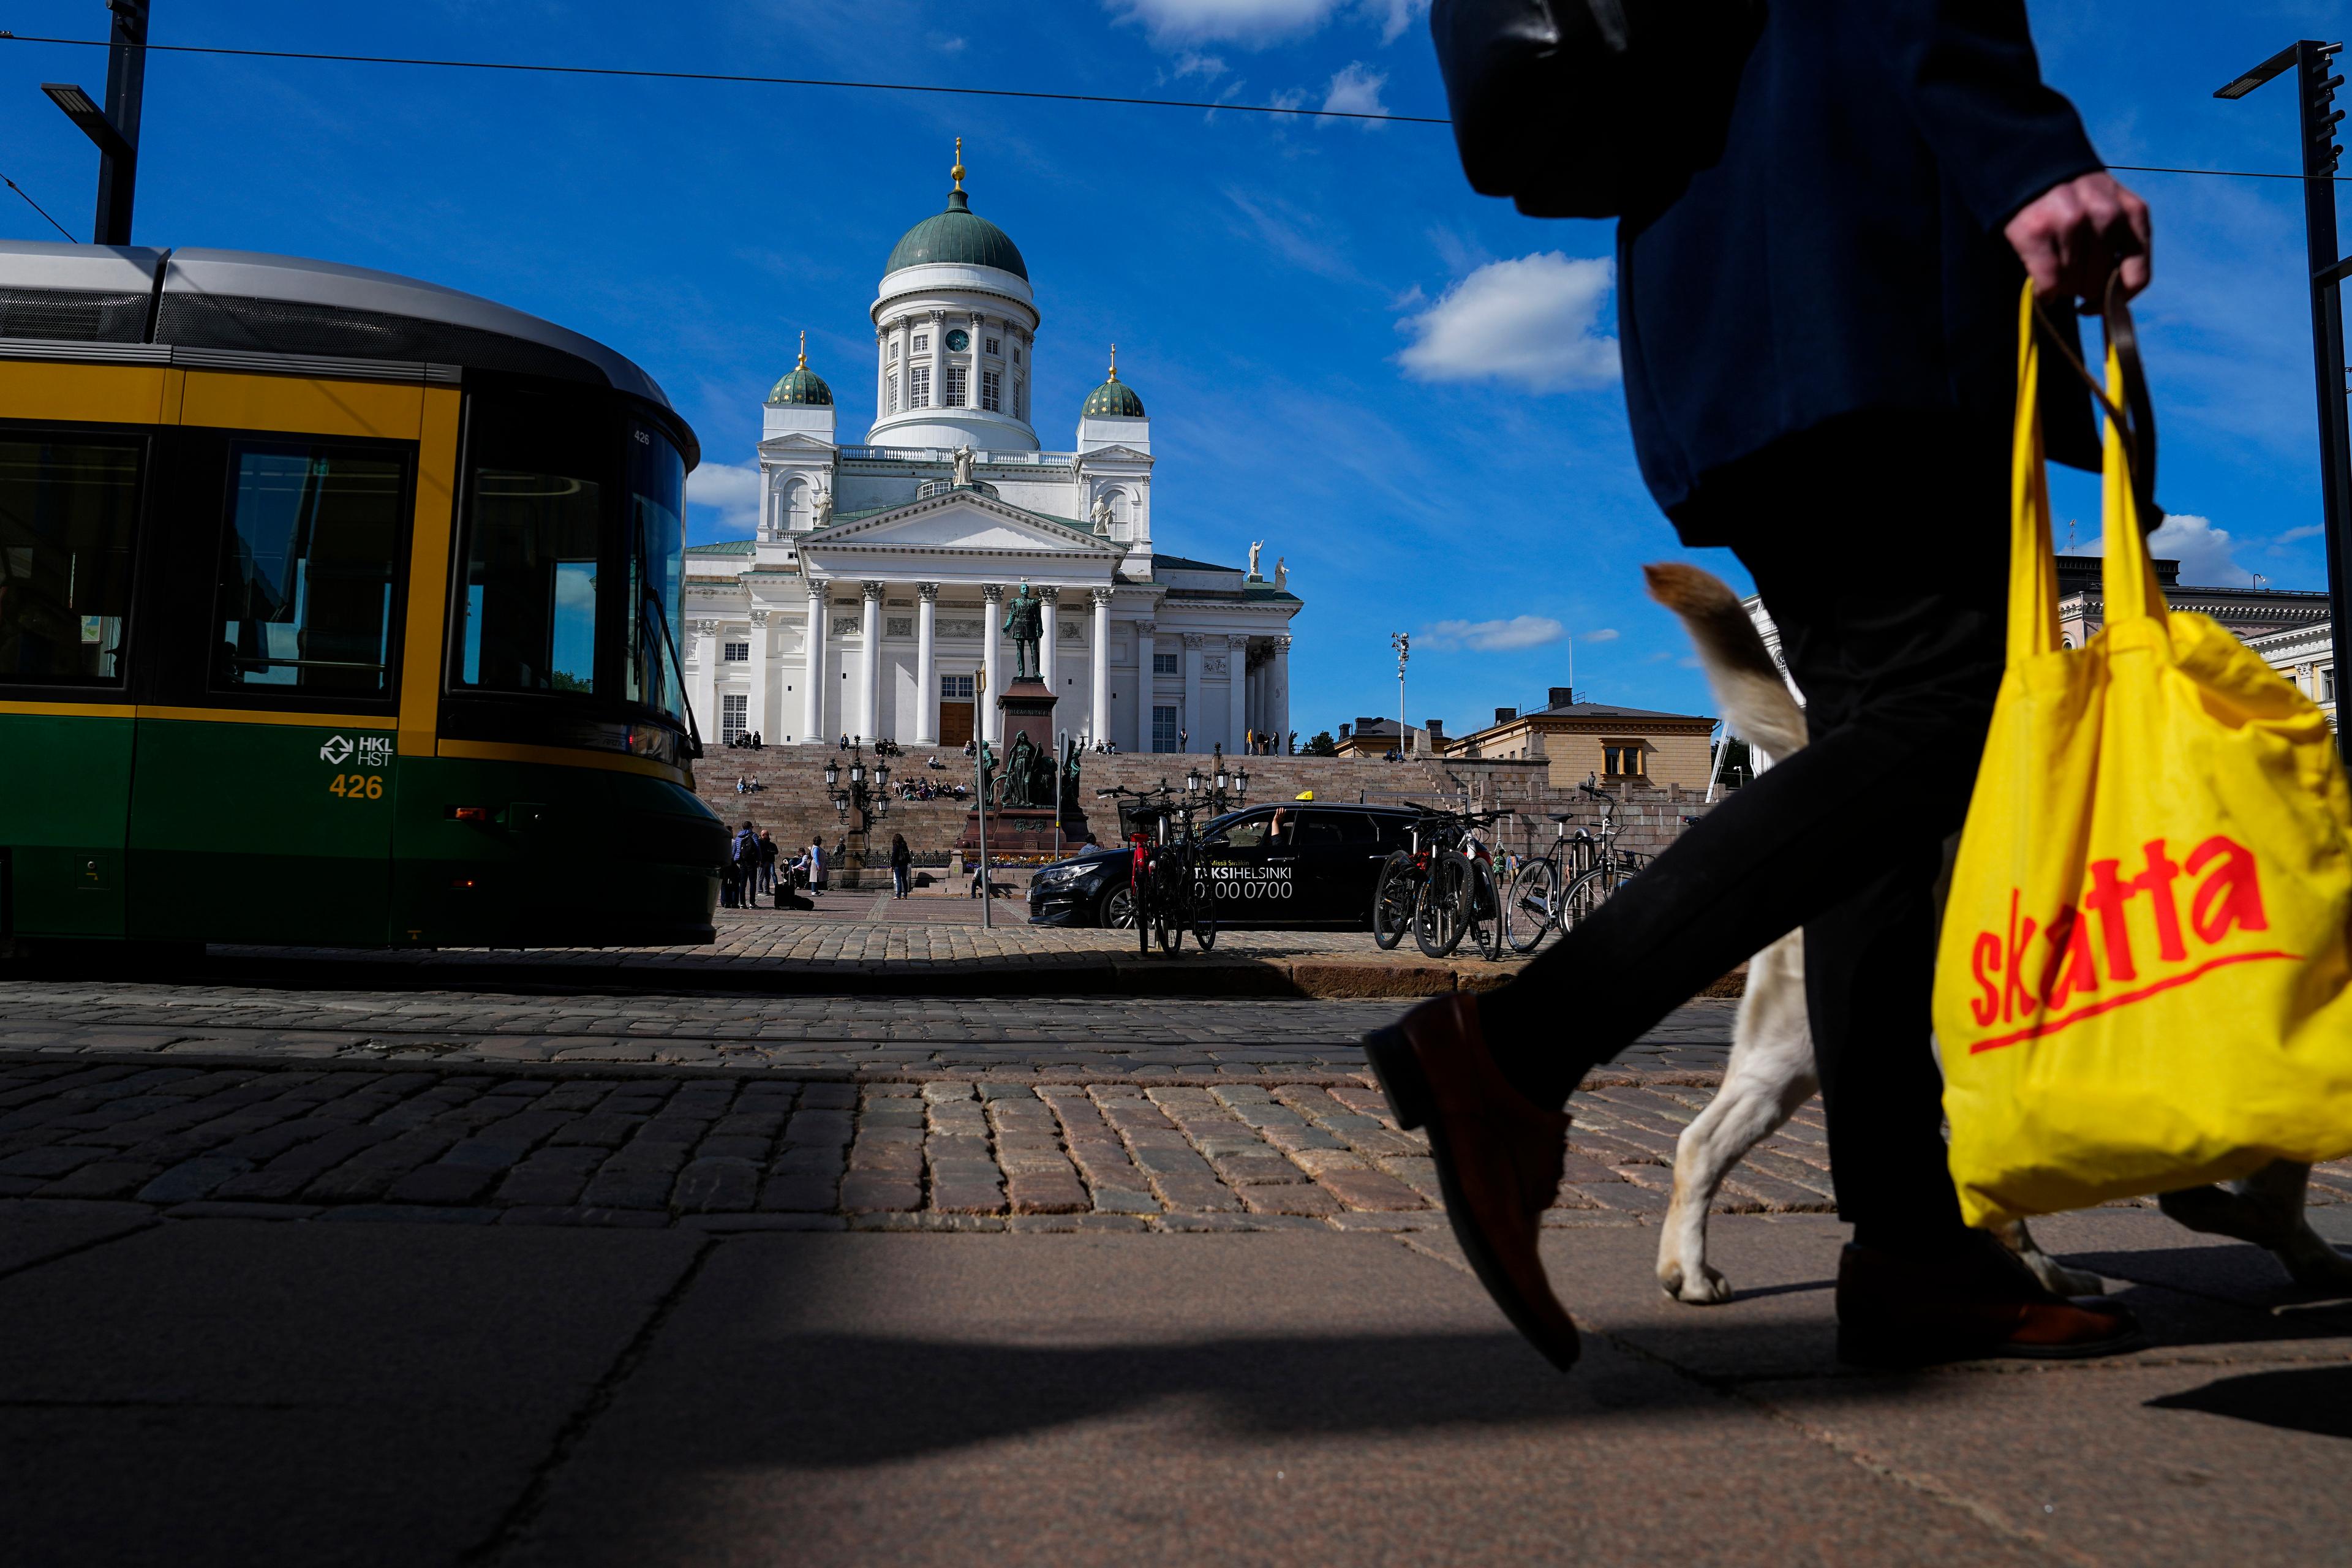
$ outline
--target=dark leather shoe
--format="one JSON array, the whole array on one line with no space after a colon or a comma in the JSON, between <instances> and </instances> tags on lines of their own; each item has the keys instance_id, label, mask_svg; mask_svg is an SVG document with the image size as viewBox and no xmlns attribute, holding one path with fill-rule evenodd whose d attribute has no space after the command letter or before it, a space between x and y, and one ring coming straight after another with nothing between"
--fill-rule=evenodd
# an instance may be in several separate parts
<instances>
[{"instance_id":1,"label":"dark leather shoe","mask_svg":"<svg viewBox=\"0 0 2352 1568\"><path fill-rule=\"evenodd\" d=\"M1426 1131L1453 1232L1477 1278L1513 1325L1558 1368L1568 1370L1580 1353L1577 1330L1551 1290L1538 1251L1541 1217L1559 1190L1570 1118L1532 1103L1503 1079L1485 1045L1473 996L1458 994L1423 1003L1394 1025L1367 1037L1364 1048L1401 1128Z\"/></svg>"},{"instance_id":2,"label":"dark leather shoe","mask_svg":"<svg viewBox=\"0 0 2352 1568\"><path fill-rule=\"evenodd\" d=\"M1836 1288L1840 1360L1874 1367L1904 1367L1984 1358L2056 1360L2086 1359L2141 1349L2148 1342L2130 1308L2107 1298L2064 1298L2050 1292L1990 1236L1974 1233L1952 1249L1916 1255L1848 1244L1843 1250Z\"/></svg>"}]
</instances>

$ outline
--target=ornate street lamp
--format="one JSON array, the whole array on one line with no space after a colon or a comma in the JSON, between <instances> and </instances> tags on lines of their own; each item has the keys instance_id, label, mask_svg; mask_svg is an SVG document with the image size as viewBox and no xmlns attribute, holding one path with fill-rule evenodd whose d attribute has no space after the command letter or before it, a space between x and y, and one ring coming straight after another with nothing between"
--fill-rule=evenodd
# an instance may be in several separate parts
<instances>
[{"instance_id":1,"label":"ornate street lamp","mask_svg":"<svg viewBox=\"0 0 2352 1568\"><path fill-rule=\"evenodd\" d=\"M1234 796L1237 803L1245 801L1249 781L1249 775L1246 769L1236 771L1234 780Z\"/></svg>"},{"instance_id":2,"label":"ornate street lamp","mask_svg":"<svg viewBox=\"0 0 2352 1568\"><path fill-rule=\"evenodd\" d=\"M840 777L840 769L836 760L828 759L823 772L824 786L830 793L837 788Z\"/></svg>"}]
</instances>

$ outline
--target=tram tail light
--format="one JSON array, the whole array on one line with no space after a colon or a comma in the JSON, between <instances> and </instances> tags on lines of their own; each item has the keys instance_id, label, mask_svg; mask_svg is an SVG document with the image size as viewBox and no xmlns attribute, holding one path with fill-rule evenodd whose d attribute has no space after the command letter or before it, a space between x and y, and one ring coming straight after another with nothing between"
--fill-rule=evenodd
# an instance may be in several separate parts
<instances>
[{"instance_id":1,"label":"tram tail light","mask_svg":"<svg viewBox=\"0 0 2352 1568\"><path fill-rule=\"evenodd\" d=\"M446 816L453 821L486 826L490 826L493 819L492 809L485 806L465 805L453 805L446 808Z\"/></svg>"}]
</instances>

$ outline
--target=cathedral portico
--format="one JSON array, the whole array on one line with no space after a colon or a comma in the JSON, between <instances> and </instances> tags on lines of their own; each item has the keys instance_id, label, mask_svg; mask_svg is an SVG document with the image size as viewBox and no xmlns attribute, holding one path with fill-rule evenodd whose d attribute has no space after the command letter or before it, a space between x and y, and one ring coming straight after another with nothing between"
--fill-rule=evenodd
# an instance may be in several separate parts
<instances>
[{"instance_id":1,"label":"cathedral portico","mask_svg":"<svg viewBox=\"0 0 2352 1568\"><path fill-rule=\"evenodd\" d=\"M1039 316L1018 247L970 209L960 157L947 211L915 226L892 252L877 300L877 416L861 444L839 443L832 390L802 357L767 398L758 451L762 497L756 536L688 551L688 684L705 735L716 744L755 731L769 743L823 744L844 733L929 750L995 734L996 703L1010 677L1002 626L1008 598L1026 584L1040 608L1039 675L1056 699L1055 732L1129 751L1241 750L1249 733L1286 733L1289 623L1300 607L1278 563L1271 581L1247 571L1154 552L1151 430L1141 398L1111 366L1081 408L1072 451L1042 450L1028 419L1027 392Z\"/></svg>"}]
</instances>

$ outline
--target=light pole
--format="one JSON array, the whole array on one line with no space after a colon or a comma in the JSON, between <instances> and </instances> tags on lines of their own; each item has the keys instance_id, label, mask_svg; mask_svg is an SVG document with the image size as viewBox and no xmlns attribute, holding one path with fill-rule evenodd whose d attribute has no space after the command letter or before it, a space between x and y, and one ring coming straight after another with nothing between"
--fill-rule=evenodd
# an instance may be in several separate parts
<instances>
[{"instance_id":1,"label":"light pole","mask_svg":"<svg viewBox=\"0 0 2352 1568\"><path fill-rule=\"evenodd\" d=\"M1405 679L1410 649L1410 635L1400 631L1391 637L1391 646L1397 656L1397 675L1399 685L1399 751L1401 757L1407 749L1407 726L1405 717Z\"/></svg>"},{"instance_id":2,"label":"light pole","mask_svg":"<svg viewBox=\"0 0 2352 1568\"><path fill-rule=\"evenodd\" d=\"M2333 139L2344 111L2332 110L2335 90L2346 79L2333 72L2333 61L2344 46L2304 39L2276 54L2215 91L2216 98L2237 100L2292 68L2297 84L2308 270L2322 471L2321 483L2333 641L2337 647L2352 628L2352 584L2347 584L2347 568L2352 568L2352 426L2348 427L2341 284L2352 271L2352 257L2339 257L2334 184L2341 151ZM2338 730L2339 749L2352 762L2352 730Z\"/></svg>"},{"instance_id":3,"label":"light pole","mask_svg":"<svg viewBox=\"0 0 2352 1568\"><path fill-rule=\"evenodd\" d=\"M65 83L43 83L42 89L97 146L100 155L92 242L99 245L129 246L131 237L149 16L149 0L108 0L111 18L106 104L102 111L79 86Z\"/></svg>"},{"instance_id":4,"label":"light pole","mask_svg":"<svg viewBox=\"0 0 2352 1568\"><path fill-rule=\"evenodd\" d=\"M978 811L977 828L980 883L983 929L992 929L992 894L986 832L988 800L988 751L985 728L978 722L979 704L975 703L975 726L981 735L974 751ZM985 690L986 672L984 667L975 670L975 690Z\"/></svg>"}]
</instances>

